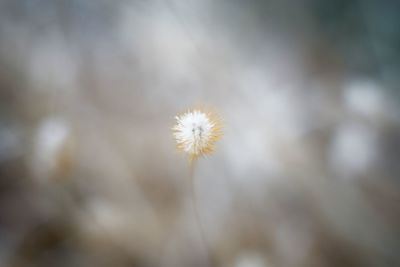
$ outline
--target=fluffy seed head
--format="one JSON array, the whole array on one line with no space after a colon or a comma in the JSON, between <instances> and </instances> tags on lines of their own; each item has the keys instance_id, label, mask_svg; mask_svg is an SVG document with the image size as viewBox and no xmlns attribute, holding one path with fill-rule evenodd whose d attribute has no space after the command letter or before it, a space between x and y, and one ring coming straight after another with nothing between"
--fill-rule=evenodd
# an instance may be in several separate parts
<instances>
[{"instance_id":1,"label":"fluffy seed head","mask_svg":"<svg viewBox=\"0 0 400 267\"><path fill-rule=\"evenodd\" d=\"M188 154L189 158L192 160L196 159L200 156L212 153L214 149L215 143L221 136L221 123L219 118L211 112L205 112L201 110L194 109L176 117L177 124L173 128L173 134L176 141L178 150Z\"/></svg>"}]
</instances>

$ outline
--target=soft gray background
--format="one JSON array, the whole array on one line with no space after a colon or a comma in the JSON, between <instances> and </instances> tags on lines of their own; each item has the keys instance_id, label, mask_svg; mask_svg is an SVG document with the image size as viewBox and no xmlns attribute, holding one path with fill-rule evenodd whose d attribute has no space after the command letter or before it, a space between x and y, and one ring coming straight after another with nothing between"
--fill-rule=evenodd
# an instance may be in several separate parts
<instances>
[{"instance_id":1,"label":"soft gray background","mask_svg":"<svg viewBox=\"0 0 400 267\"><path fill-rule=\"evenodd\" d=\"M400 238L400 126L399 107L400 9L397 1L340 1L316 0L224 1L198 0L176 1L0 0L0 266L138 266L187 267L194 266L249 267L400 266ZM189 165L185 157L176 151L171 129L176 114L198 105L208 106L217 111L224 120L224 138L218 143L215 155L200 160L195 171L195 194L200 221L196 221L191 200ZM204 230L204 241L201 237L199 223Z\"/></svg>"}]
</instances>

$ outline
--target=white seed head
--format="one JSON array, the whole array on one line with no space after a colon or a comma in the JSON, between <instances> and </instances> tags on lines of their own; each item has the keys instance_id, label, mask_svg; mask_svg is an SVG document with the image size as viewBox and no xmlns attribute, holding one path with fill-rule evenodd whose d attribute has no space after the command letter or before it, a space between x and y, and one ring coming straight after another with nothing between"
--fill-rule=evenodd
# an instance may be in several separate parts
<instances>
[{"instance_id":1,"label":"white seed head","mask_svg":"<svg viewBox=\"0 0 400 267\"><path fill-rule=\"evenodd\" d=\"M218 118L211 113L207 113L199 110L193 110L176 117L177 124L173 128L175 140L176 140L178 149L188 154L192 160L202 155L212 153L215 143L221 136L221 124Z\"/></svg>"}]
</instances>

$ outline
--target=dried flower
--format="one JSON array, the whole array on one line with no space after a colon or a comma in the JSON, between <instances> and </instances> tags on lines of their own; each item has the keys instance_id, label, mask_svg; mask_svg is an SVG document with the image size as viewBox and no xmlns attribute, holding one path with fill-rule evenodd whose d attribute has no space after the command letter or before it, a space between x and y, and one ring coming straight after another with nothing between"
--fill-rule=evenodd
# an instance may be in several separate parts
<instances>
[{"instance_id":1,"label":"dried flower","mask_svg":"<svg viewBox=\"0 0 400 267\"><path fill-rule=\"evenodd\" d=\"M199 109L194 109L176 117L177 123L173 128L174 133L173 134L177 143L177 148L181 151L188 154L190 159L194 160L203 155L209 154L214 151L215 142L222 136L221 129L222 124L219 118L211 112L205 112Z\"/></svg>"}]
</instances>

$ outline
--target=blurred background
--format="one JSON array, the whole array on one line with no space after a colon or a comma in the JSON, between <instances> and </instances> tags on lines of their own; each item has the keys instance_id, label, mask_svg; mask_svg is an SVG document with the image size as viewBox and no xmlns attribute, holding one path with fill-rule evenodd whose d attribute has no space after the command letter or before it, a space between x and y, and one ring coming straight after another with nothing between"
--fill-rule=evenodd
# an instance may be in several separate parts
<instances>
[{"instance_id":1,"label":"blurred background","mask_svg":"<svg viewBox=\"0 0 400 267\"><path fill-rule=\"evenodd\" d=\"M400 94L400 5L399 1L345 0L259 0L241 1L185 0L114 1L62 0L0 0L0 265L13 267L40 266L238 267L275 267L400 266ZM213 155L200 160L195 173L195 196L191 192L188 160L176 151L171 131L175 115L197 105L204 105L216 109L224 121L224 136ZM191 199L195 197L199 219L195 215Z\"/></svg>"}]
</instances>

